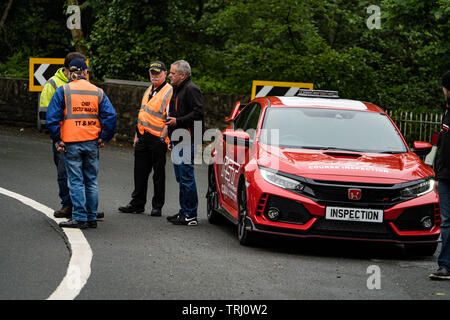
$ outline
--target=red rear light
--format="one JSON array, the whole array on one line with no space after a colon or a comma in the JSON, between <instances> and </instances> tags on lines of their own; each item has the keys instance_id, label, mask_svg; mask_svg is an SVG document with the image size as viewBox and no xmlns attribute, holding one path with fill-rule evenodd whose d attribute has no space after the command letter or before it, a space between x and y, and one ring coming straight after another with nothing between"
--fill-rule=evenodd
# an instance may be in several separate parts
<instances>
[{"instance_id":1,"label":"red rear light","mask_svg":"<svg viewBox=\"0 0 450 320\"><path fill-rule=\"evenodd\" d=\"M433 132L431 140L431 144L433 145L437 145L438 140L439 136L439 133L437 132Z\"/></svg>"}]
</instances>

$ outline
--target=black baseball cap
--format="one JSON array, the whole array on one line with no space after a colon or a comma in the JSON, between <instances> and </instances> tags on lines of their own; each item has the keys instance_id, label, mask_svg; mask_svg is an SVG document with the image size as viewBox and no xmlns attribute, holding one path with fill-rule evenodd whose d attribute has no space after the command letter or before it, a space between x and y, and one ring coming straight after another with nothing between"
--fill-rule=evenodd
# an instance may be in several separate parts
<instances>
[{"instance_id":1,"label":"black baseball cap","mask_svg":"<svg viewBox=\"0 0 450 320\"><path fill-rule=\"evenodd\" d=\"M159 72L163 71L167 71L166 67L163 62L159 61L154 61L156 62L152 62L150 65L149 71L155 71L159 73Z\"/></svg>"},{"instance_id":2,"label":"black baseball cap","mask_svg":"<svg viewBox=\"0 0 450 320\"><path fill-rule=\"evenodd\" d=\"M69 64L69 70L71 71L75 71L90 70L85 61L79 58L74 58Z\"/></svg>"},{"instance_id":3,"label":"black baseball cap","mask_svg":"<svg viewBox=\"0 0 450 320\"><path fill-rule=\"evenodd\" d=\"M85 61L88 59L82 54L78 52L71 52L66 55L64 63L64 66L67 70L69 67L69 65L72 60L76 58L79 58Z\"/></svg>"}]
</instances>

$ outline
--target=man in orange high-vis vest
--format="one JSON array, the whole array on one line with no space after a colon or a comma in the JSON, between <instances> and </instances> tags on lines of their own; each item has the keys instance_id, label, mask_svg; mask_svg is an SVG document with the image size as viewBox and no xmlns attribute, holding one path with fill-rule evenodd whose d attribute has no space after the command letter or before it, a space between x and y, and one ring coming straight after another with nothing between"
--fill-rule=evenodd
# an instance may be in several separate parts
<instances>
[{"instance_id":1,"label":"man in orange high-vis vest","mask_svg":"<svg viewBox=\"0 0 450 320\"><path fill-rule=\"evenodd\" d=\"M58 151L64 152L65 163L71 200L73 205L72 219L60 223L60 227L73 228L97 228L98 191L97 178L99 167L99 149L114 136L117 118L115 110L103 90L90 83L87 79L88 67L83 59L75 58L69 64L69 83L57 88L49 104L46 117L47 127Z\"/></svg>"},{"instance_id":2,"label":"man in orange high-vis vest","mask_svg":"<svg viewBox=\"0 0 450 320\"><path fill-rule=\"evenodd\" d=\"M173 90L171 85L166 82L167 72L165 65L159 61L150 63L149 74L152 84L146 91L142 99L141 106L138 116L135 138L134 139L135 155L134 168L134 190L131 195L132 199L126 206L119 207L119 211L126 213L144 213L147 199L148 178L153 169L153 178L154 192L152 200L152 207L151 216L161 216L162 212L162 208L165 202L165 176L166 154L169 140L167 136L167 128L165 122L167 115L168 108L172 95Z\"/></svg>"},{"instance_id":3,"label":"man in orange high-vis vest","mask_svg":"<svg viewBox=\"0 0 450 320\"><path fill-rule=\"evenodd\" d=\"M75 58L80 58L86 61L86 57L80 53L76 52L71 52L66 55L64 62L64 67L61 67L47 82L43 87L40 97L39 117L42 127L46 126L46 117L47 109L53 95L58 87L68 83L69 71L69 63ZM56 150L54 143L52 141L52 148L53 158L57 171L58 193L62 207L58 210L54 212L54 217L59 218L71 218L72 212L72 204L67 183L67 177L66 173L64 155Z\"/></svg>"}]
</instances>

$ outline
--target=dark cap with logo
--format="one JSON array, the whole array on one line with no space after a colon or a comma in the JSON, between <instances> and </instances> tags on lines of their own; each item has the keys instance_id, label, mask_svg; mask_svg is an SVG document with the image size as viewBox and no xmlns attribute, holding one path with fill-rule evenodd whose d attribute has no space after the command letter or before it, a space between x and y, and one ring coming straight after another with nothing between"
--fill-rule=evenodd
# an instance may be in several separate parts
<instances>
[{"instance_id":1,"label":"dark cap with logo","mask_svg":"<svg viewBox=\"0 0 450 320\"><path fill-rule=\"evenodd\" d=\"M71 72L76 71L90 70L85 61L79 58L74 58L69 64L69 69Z\"/></svg>"},{"instance_id":2,"label":"dark cap with logo","mask_svg":"<svg viewBox=\"0 0 450 320\"><path fill-rule=\"evenodd\" d=\"M448 90L450 90L450 70L446 72L445 72L442 77L442 86L444 87Z\"/></svg>"},{"instance_id":3,"label":"dark cap with logo","mask_svg":"<svg viewBox=\"0 0 450 320\"><path fill-rule=\"evenodd\" d=\"M156 62L152 62L150 65L149 71L154 71L158 72L158 73L162 71L166 71L167 70L166 67L163 62L159 61L154 61Z\"/></svg>"}]
</instances>

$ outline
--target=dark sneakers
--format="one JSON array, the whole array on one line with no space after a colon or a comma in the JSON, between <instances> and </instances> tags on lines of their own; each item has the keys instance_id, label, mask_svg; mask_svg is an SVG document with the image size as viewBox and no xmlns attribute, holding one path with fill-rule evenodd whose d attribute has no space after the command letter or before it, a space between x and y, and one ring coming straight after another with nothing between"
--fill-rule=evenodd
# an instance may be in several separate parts
<instances>
[{"instance_id":1,"label":"dark sneakers","mask_svg":"<svg viewBox=\"0 0 450 320\"><path fill-rule=\"evenodd\" d=\"M142 213L146 210L145 209L144 207L137 207L130 204L129 204L125 206L123 206L118 208L118 210L124 213Z\"/></svg>"},{"instance_id":2,"label":"dark sneakers","mask_svg":"<svg viewBox=\"0 0 450 320\"><path fill-rule=\"evenodd\" d=\"M439 268L437 271L429 275L429 278L433 280L450 280L450 273L447 269L443 268Z\"/></svg>"},{"instance_id":3,"label":"dark sneakers","mask_svg":"<svg viewBox=\"0 0 450 320\"><path fill-rule=\"evenodd\" d=\"M72 219L67 221L59 223L59 226L62 228L76 228L80 229L93 228L97 228L97 221L82 221L72 220Z\"/></svg>"},{"instance_id":4,"label":"dark sneakers","mask_svg":"<svg viewBox=\"0 0 450 320\"><path fill-rule=\"evenodd\" d=\"M54 212L54 217L57 218L64 218L71 219L72 217L72 208L70 208L64 207ZM97 219L103 219L105 215L104 216L104 212L97 212Z\"/></svg>"},{"instance_id":5,"label":"dark sneakers","mask_svg":"<svg viewBox=\"0 0 450 320\"><path fill-rule=\"evenodd\" d=\"M72 215L72 208L62 207L61 209L54 212L54 217L57 218L66 218L71 219Z\"/></svg>"},{"instance_id":6,"label":"dark sneakers","mask_svg":"<svg viewBox=\"0 0 450 320\"><path fill-rule=\"evenodd\" d=\"M187 215L177 214L176 216L169 220L169 218L167 219L175 225L181 225L196 226L198 225L197 216L191 215Z\"/></svg>"},{"instance_id":7,"label":"dark sneakers","mask_svg":"<svg viewBox=\"0 0 450 320\"><path fill-rule=\"evenodd\" d=\"M86 221L82 221L72 220L73 219L64 222L60 222L59 225L60 227L65 228L73 228L84 229L88 228L88 224Z\"/></svg>"},{"instance_id":8,"label":"dark sneakers","mask_svg":"<svg viewBox=\"0 0 450 320\"><path fill-rule=\"evenodd\" d=\"M167 217L167 219L170 223L171 222L177 219L179 215L178 212L177 214L170 216Z\"/></svg>"}]
</instances>

